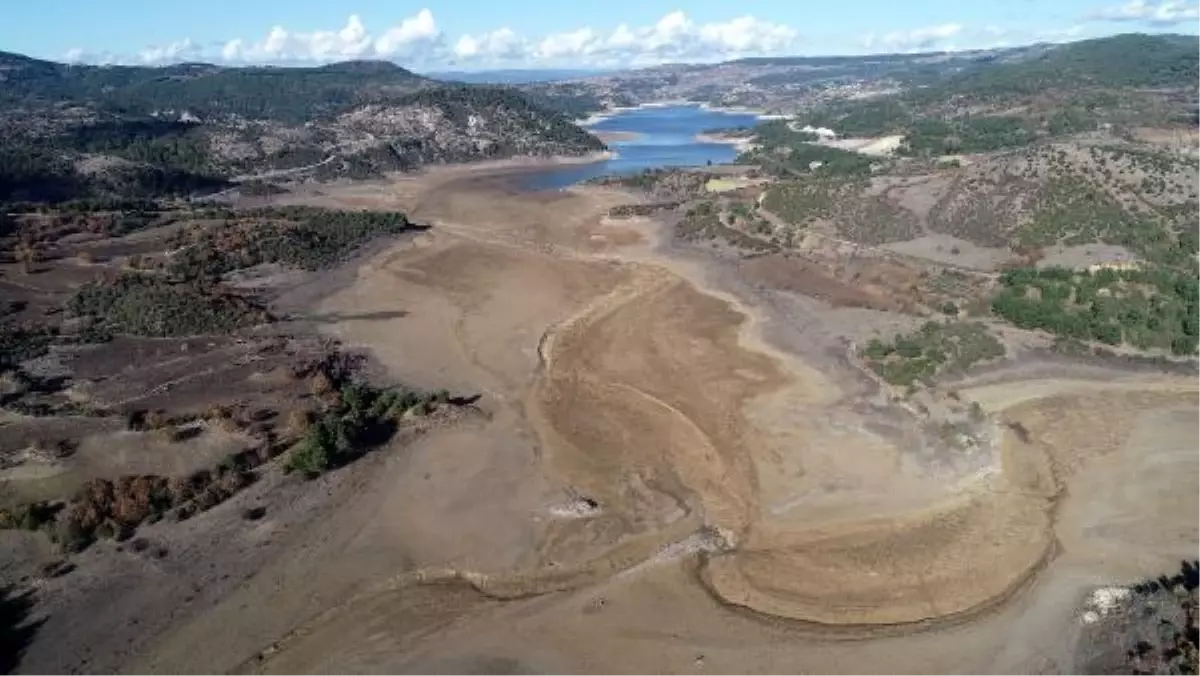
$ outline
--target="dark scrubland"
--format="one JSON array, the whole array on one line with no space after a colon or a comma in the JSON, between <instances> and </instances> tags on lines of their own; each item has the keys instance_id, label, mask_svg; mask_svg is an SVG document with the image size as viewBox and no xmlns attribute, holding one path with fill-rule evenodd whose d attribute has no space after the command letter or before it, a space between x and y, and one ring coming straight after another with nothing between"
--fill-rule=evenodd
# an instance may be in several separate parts
<instances>
[{"instance_id":1,"label":"dark scrubland","mask_svg":"<svg viewBox=\"0 0 1200 676\"><path fill-rule=\"evenodd\" d=\"M402 213L336 211L304 207L241 209L184 206L159 201L94 204L40 205L9 214L3 241L10 255L0 266L0 283L17 291L0 314L0 407L23 417L0 430L0 468L72 468L78 447L97 435L130 434L138 445L174 446L229 438L234 445L218 462L186 473L108 474L65 483L63 494L22 500L20 487L0 497L0 527L42 533L68 558L99 539L131 540L143 522L182 521L227 500L269 471L286 470L310 477L340 467L389 440L397 432L462 405L445 392L425 393L394 385L375 385L367 378L363 360L330 342L277 323L269 292L244 290L227 282L227 274L268 263L314 273L340 264L368 242L418 229ZM95 256L89 252L105 246L117 251L132 236L122 255ZM112 214L121 208L131 223Z\"/></svg>"}]
</instances>

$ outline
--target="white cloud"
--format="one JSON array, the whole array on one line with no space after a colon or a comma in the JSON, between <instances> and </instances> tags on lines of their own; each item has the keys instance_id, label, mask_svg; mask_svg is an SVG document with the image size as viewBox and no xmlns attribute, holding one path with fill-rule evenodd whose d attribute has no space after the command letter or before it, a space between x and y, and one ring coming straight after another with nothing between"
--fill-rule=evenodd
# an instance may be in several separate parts
<instances>
[{"instance_id":1,"label":"white cloud","mask_svg":"<svg viewBox=\"0 0 1200 676\"><path fill-rule=\"evenodd\" d=\"M1125 4L1102 8L1091 13L1088 18L1106 21L1139 21L1158 26L1168 26L1197 21L1200 17L1200 4L1181 0L1164 0L1157 2L1142 0L1133 0Z\"/></svg>"},{"instance_id":2,"label":"white cloud","mask_svg":"<svg viewBox=\"0 0 1200 676\"><path fill-rule=\"evenodd\" d=\"M549 35L540 41L534 49L533 56L538 59L553 60L568 56L588 56L598 51L602 46L599 34L590 28L582 28L571 32Z\"/></svg>"},{"instance_id":3,"label":"white cloud","mask_svg":"<svg viewBox=\"0 0 1200 676\"><path fill-rule=\"evenodd\" d=\"M674 61L714 61L749 56L792 53L799 34L791 27L746 15L723 22L697 23L682 11L670 12L651 25L635 26L623 23L610 31L586 26L559 33L526 37L507 27L474 34L463 34L448 43L430 10L423 9L378 33L371 33L359 15L351 15L342 29L300 32L276 24L260 39L235 37L206 50L187 39L159 47L149 47L137 55L117 61L158 64L190 60L209 60L227 63L323 63L351 59L392 59L411 66L438 66L450 63L469 64L478 67L505 65L557 67L638 66ZM84 50L72 50L72 59L91 61Z\"/></svg>"},{"instance_id":4,"label":"white cloud","mask_svg":"<svg viewBox=\"0 0 1200 676\"><path fill-rule=\"evenodd\" d=\"M484 60L502 60L519 59L525 52L527 48L526 41L509 28L506 27L476 36L466 34L460 37L453 49L454 55L463 60L479 59Z\"/></svg>"},{"instance_id":5,"label":"white cloud","mask_svg":"<svg viewBox=\"0 0 1200 676\"><path fill-rule=\"evenodd\" d=\"M431 11L423 8L415 15L405 19L376 36L371 35L358 15L351 15L342 29L307 32L293 32L281 26L274 26L261 41L252 42L239 38L228 40L220 49L220 59L227 62L271 63L292 62L326 62L351 59L413 57L421 54L439 42L441 36Z\"/></svg>"},{"instance_id":6,"label":"white cloud","mask_svg":"<svg viewBox=\"0 0 1200 676\"><path fill-rule=\"evenodd\" d=\"M375 42L375 57L392 57L400 55L409 55L420 49L428 47L437 43L440 37L440 33L431 11L423 8L416 16L404 19L400 24L385 31Z\"/></svg>"},{"instance_id":7,"label":"white cloud","mask_svg":"<svg viewBox=\"0 0 1200 676\"><path fill-rule=\"evenodd\" d=\"M536 42L531 54L534 58L563 64L582 63L589 65L644 65L669 61L713 61L746 56L784 53L795 46L798 35L794 29L785 25L761 20L751 16L742 16L728 21L699 24L693 21L683 11L675 11L665 15L652 25L637 27L621 24L607 35L588 27L549 35Z\"/></svg>"},{"instance_id":8,"label":"white cloud","mask_svg":"<svg viewBox=\"0 0 1200 676\"><path fill-rule=\"evenodd\" d=\"M954 47L943 42L962 33L962 25L955 23L948 23L939 25L924 27L907 31L895 31L879 36L873 33L867 34L862 40L864 47L872 51L903 52L926 51L940 49L952 49Z\"/></svg>"},{"instance_id":9,"label":"white cloud","mask_svg":"<svg viewBox=\"0 0 1200 676\"><path fill-rule=\"evenodd\" d=\"M155 65L166 63L176 63L196 59L201 53L199 47L189 39L185 39L162 46L151 46L141 51L138 56L139 60L144 64Z\"/></svg>"}]
</instances>

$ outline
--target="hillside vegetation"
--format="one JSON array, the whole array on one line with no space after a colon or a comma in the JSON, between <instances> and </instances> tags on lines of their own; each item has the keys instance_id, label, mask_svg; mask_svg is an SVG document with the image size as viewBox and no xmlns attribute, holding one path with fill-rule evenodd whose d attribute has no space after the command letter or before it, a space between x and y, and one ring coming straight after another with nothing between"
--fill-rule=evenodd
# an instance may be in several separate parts
<instances>
[{"instance_id":1,"label":"hillside vegetation","mask_svg":"<svg viewBox=\"0 0 1200 676\"><path fill-rule=\"evenodd\" d=\"M1193 354L1197 351L1200 317L1200 292L1195 274L1156 267L1147 269L1121 270L1103 269L1093 272L1055 268L1037 269L1021 268L1010 271L1002 277L1002 290L992 302L997 315L1023 328L1041 329L1066 338L1098 341L1112 345L1128 344L1138 348L1168 350L1179 355Z\"/></svg>"},{"instance_id":2,"label":"hillside vegetation","mask_svg":"<svg viewBox=\"0 0 1200 676\"><path fill-rule=\"evenodd\" d=\"M978 157L967 166L902 162L891 168L887 162L875 162L876 172L838 172L835 165L791 170L767 190L762 205L797 227L825 224L846 237L869 244L908 239L924 231L951 235L982 246L1026 250L1057 245L1111 244L1124 246L1149 261L1180 266L1192 260L1197 247L1195 224L1200 217L1196 179L1200 162L1186 156L1111 140L1097 144L1058 143ZM778 167L781 155L768 155L759 160L765 168Z\"/></svg>"},{"instance_id":3,"label":"hillside vegetation","mask_svg":"<svg viewBox=\"0 0 1200 676\"><path fill-rule=\"evenodd\" d=\"M334 116L359 105L393 98L436 83L393 64L382 62L347 62L312 68L249 67L239 68L200 64L183 64L164 67L69 65L34 59L11 53L0 53L0 65L5 71L5 86L0 92L0 103L4 108L72 104L145 116L166 110L187 111L201 119L234 115L245 118L300 122Z\"/></svg>"},{"instance_id":4,"label":"hillside vegetation","mask_svg":"<svg viewBox=\"0 0 1200 676\"><path fill-rule=\"evenodd\" d=\"M801 115L805 123L833 128L837 133L854 136L872 136L898 132L908 136L905 153L931 155L953 152L981 152L1026 145L1038 139L1094 130L1104 123L1118 127L1193 124L1196 119L1196 93L1200 72L1197 39L1189 36L1124 35L1084 41L987 60L947 72L909 77L902 92L866 101L836 101Z\"/></svg>"},{"instance_id":5,"label":"hillside vegetation","mask_svg":"<svg viewBox=\"0 0 1200 676\"><path fill-rule=\"evenodd\" d=\"M229 68L194 63L163 68L70 66L0 52L0 201L57 201L109 195L133 196L184 195L226 188L232 179L266 172L294 178L369 177L435 163L462 162L526 155L578 155L604 149L603 144L562 114L571 106L540 96L536 102L512 88L438 83L388 63L350 62L315 68Z\"/></svg>"}]
</instances>

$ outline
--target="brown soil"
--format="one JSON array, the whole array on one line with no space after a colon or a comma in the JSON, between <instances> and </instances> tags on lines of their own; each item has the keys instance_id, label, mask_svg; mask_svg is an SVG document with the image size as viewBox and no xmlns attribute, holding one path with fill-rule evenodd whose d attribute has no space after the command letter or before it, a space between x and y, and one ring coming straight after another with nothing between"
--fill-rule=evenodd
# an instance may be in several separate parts
<instances>
[{"instance_id":1,"label":"brown soil","mask_svg":"<svg viewBox=\"0 0 1200 676\"><path fill-rule=\"evenodd\" d=\"M612 193L580 191L540 200L509 195L483 183L469 181L415 199L416 214L441 226L429 240L364 271L353 295L339 300L359 309L416 305L427 319L451 306L450 316L433 323L402 319L389 326L345 327L344 336L395 354L396 369L413 372L402 345L442 345L442 355L424 361L443 376L467 369L478 382L491 383L497 431L508 424L533 437L539 464L529 469L539 493L587 494L604 510L600 516L547 523L535 515L536 553L526 568L465 578L492 597L571 588L575 599L593 587L624 589L646 573L645 552L657 549L693 561L688 552L708 551L697 571L703 586L725 603L805 622L796 629L840 626L856 635L907 624L964 619L1013 597L1054 559L1053 513L1065 481L1052 439L1045 449L1013 446L997 425L993 451L950 477L939 463L869 432L827 375L760 342L756 314L737 298L714 290L711 273L654 252L653 246L612 247L611 228L598 218L612 202ZM505 653L528 669L667 669L650 632L638 663L614 657L581 664L577 655L533 667L530 655L544 657L549 643ZM377 590L306 629L338 641L347 614L384 613L379 599L398 592ZM269 670L299 668L330 643L314 636L284 641ZM399 652L350 662L385 669L415 664L427 669L443 662L412 662ZM752 261L747 275L791 291L804 290L771 278L771 262ZM866 302L870 292L845 284L833 302ZM1098 457L1121 439L1102 435L1083 457ZM1164 401L1124 401L1130 415L1164 406ZM561 618L562 605L547 601L524 611ZM708 541L684 537L702 524L717 534ZM821 365L820 344L802 357ZM651 615L678 618L686 606ZM500 627L482 616L472 626ZM536 339L530 325L550 327ZM1171 391L1195 389L1181 379ZM1082 425L1062 433L1078 435L1090 428ZM728 614L706 610L714 623ZM513 528L504 518L492 528Z\"/></svg>"},{"instance_id":2,"label":"brown soil","mask_svg":"<svg viewBox=\"0 0 1200 676\"><path fill-rule=\"evenodd\" d=\"M940 447L921 433L923 423L864 380L847 361L831 305L813 301L804 328L782 310L786 296L820 281L830 302L890 310L885 292L774 269L774 262L726 265L686 252L669 253L648 221L608 222L602 217L626 196L592 188L535 196L513 194L500 177L447 170L397 181L296 191L287 200L407 210L434 229L370 258L349 285L322 301L323 330L371 351L395 378L415 385L480 391L481 418L424 436L402 452L383 454L324 480L324 500L285 486L288 503L253 492L280 510L274 523L231 531L220 507L191 529L255 544L252 564L241 553L234 580L139 636L139 649L85 667L146 671L383 672L415 671L574 672L935 672L1071 670L1075 604L1086 585L1148 574L1196 549L1196 515L1179 507L1197 488L1181 479L1164 490L1161 474L1142 468L1137 450L1164 441L1155 460L1194 478L1197 460L1185 427L1196 428L1195 380L1105 372L1103 380L1004 381L961 391L992 414L991 431L972 452ZM64 667L48 638L38 638L25 669ZM1089 513L1104 504L1120 526L1100 531ZM141 602L124 608L162 608L168 598L130 591ZM1120 501L1108 501L1117 477L1130 477ZM1157 537L1132 526L1157 521ZM591 510L570 511L583 498Z\"/></svg>"}]
</instances>

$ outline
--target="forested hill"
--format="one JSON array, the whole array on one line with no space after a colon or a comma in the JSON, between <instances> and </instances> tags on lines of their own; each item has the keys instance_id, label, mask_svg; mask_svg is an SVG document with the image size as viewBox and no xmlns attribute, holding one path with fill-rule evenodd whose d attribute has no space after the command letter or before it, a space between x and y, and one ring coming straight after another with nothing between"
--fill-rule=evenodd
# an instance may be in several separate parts
<instances>
[{"instance_id":1,"label":"forested hill","mask_svg":"<svg viewBox=\"0 0 1200 676\"><path fill-rule=\"evenodd\" d=\"M135 196L182 194L222 187L234 179L264 175L274 179L369 177L428 164L523 156L578 155L604 149L604 144L572 123L564 108L547 99L534 99L507 87L438 82L387 62L355 61L308 68L256 67L239 68L202 64L183 64L164 67L65 65L0 51L0 202L56 200L110 195Z\"/></svg>"},{"instance_id":2,"label":"forested hill","mask_svg":"<svg viewBox=\"0 0 1200 676\"><path fill-rule=\"evenodd\" d=\"M204 64L182 64L163 67L67 65L0 51L0 106L6 107L69 103L113 109L130 114L147 114L167 110L185 110L199 117L227 115L296 122L337 114L358 105L388 100L437 83L388 62L353 61L312 68L252 67L235 68Z\"/></svg>"}]
</instances>

